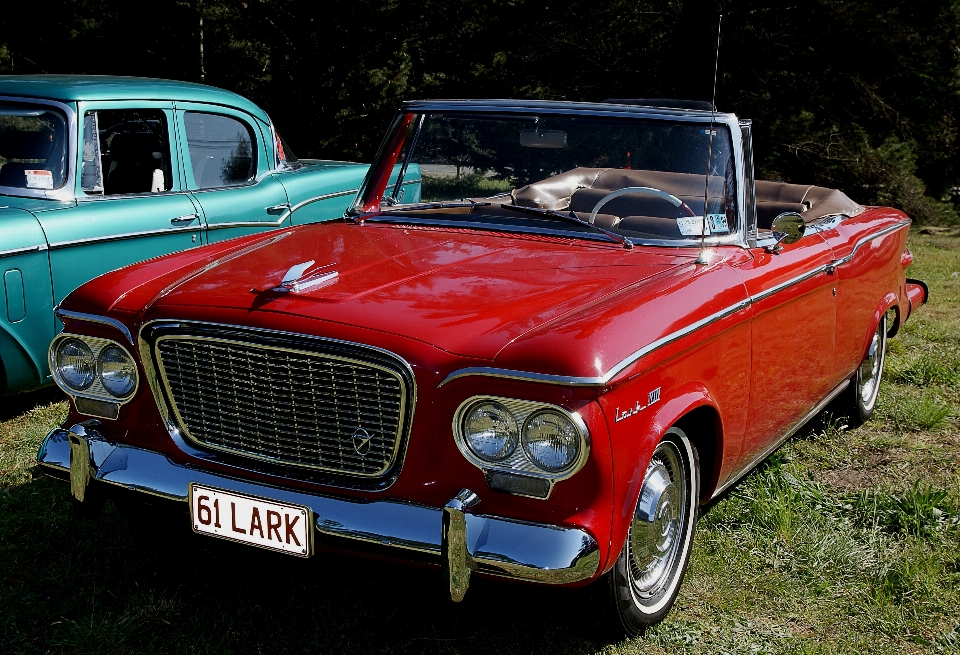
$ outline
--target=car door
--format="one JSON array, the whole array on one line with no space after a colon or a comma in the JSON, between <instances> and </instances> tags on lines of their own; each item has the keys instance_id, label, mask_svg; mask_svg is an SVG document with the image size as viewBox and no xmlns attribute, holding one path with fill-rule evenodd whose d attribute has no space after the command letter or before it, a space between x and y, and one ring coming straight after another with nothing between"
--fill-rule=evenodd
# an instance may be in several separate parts
<instances>
[{"instance_id":1,"label":"car door","mask_svg":"<svg viewBox=\"0 0 960 655\"><path fill-rule=\"evenodd\" d=\"M782 244L776 253L760 246L749 250L751 259L737 267L753 305L752 330L751 390L747 424L740 460L745 465L766 454L768 450L830 392L834 384L834 369L836 306L836 279L826 271L833 258L831 248L818 233L802 237L793 244Z\"/></svg>"},{"instance_id":2,"label":"car door","mask_svg":"<svg viewBox=\"0 0 960 655\"><path fill-rule=\"evenodd\" d=\"M81 123L76 182L77 203L74 207L37 213L49 243L51 273L55 305L80 284L101 274L138 261L201 245L201 225L195 203L184 190L176 159L172 102L123 101L79 103L78 119Z\"/></svg>"},{"instance_id":3,"label":"car door","mask_svg":"<svg viewBox=\"0 0 960 655\"><path fill-rule=\"evenodd\" d=\"M187 184L199 206L205 222L208 243L271 229L290 224L288 199L283 186L273 174L272 142L269 150L258 122L244 112L194 103L176 103L177 124L181 127L181 150L184 154L184 167Z\"/></svg>"}]
</instances>

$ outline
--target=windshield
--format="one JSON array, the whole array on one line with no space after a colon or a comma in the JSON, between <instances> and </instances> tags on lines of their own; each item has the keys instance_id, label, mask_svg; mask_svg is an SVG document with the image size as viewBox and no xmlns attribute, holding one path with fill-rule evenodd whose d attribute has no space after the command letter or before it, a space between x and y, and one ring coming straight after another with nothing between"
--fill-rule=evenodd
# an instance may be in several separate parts
<instances>
[{"instance_id":1,"label":"windshield","mask_svg":"<svg viewBox=\"0 0 960 655\"><path fill-rule=\"evenodd\" d=\"M392 138L401 148L384 147L383 159L393 150L397 159L375 163L391 173L371 176L366 185L385 182L379 209L390 214L410 212L422 219L442 213L451 221L451 204L470 203L470 212L455 212L461 222L480 220L486 224L531 223L539 213L539 225L559 222L548 215L557 212L630 239L689 241L705 235L713 240L736 234L738 229L737 194L731 135L725 124L668 120L608 118L586 115L512 115L448 113L403 115ZM369 201L372 190L365 187L357 210L376 211ZM572 221L563 220L562 230L573 230ZM587 227L577 230L590 233L597 239L594 229ZM426 207L426 203L440 203L445 207Z\"/></svg>"},{"instance_id":2,"label":"windshield","mask_svg":"<svg viewBox=\"0 0 960 655\"><path fill-rule=\"evenodd\" d=\"M62 187L66 178L67 144L66 135L66 118L61 112L46 106L4 102L0 102L0 186L29 189L56 189Z\"/></svg>"}]
</instances>

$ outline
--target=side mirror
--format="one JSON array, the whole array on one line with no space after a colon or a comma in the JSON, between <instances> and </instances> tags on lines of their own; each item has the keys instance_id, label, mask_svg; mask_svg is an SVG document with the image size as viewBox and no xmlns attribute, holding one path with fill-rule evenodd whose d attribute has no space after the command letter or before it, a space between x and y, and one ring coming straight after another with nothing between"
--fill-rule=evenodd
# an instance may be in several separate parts
<instances>
[{"instance_id":1,"label":"side mirror","mask_svg":"<svg viewBox=\"0 0 960 655\"><path fill-rule=\"evenodd\" d=\"M768 247L768 251L774 253L778 252L782 249L780 243L792 244L800 240L803 236L805 232L805 223L801 215L795 212L786 212L777 216L772 223L772 229L773 235L776 240L772 247Z\"/></svg>"}]
</instances>

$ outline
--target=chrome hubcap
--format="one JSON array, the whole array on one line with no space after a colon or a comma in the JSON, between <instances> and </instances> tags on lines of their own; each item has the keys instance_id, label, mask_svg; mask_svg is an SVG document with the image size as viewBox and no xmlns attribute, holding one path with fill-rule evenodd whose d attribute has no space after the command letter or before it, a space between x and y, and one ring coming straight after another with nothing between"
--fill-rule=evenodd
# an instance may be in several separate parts
<instances>
[{"instance_id":1,"label":"chrome hubcap","mask_svg":"<svg viewBox=\"0 0 960 655\"><path fill-rule=\"evenodd\" d=\"M883 340L885 329L885 322L881 321L877 331L874 335L867 354L858 371L860 399L864 407L870 408L875 400L879 385L883 356L884 344Z\"/></svg>"},{"instance_id":2,"label":"chrome hubcap","mask_svg":"<svg viewBox=\"0 0 960 655\"><path fill-rule=\"evenodd\" d=\"M673 442L663 442L657 449L647 470L635 513L632 520L629 537L631 581L635 593L641 598L647 598L658 593L669 578L679 551L686 516L685 495L686 482L679 452Z\"/></svg>"}]
</instances>

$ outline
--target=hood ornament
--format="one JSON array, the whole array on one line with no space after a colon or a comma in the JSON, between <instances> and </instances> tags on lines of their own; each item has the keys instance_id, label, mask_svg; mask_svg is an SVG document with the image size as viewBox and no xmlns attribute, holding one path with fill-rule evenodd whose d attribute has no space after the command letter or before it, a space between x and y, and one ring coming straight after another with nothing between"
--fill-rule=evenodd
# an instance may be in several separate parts
<instances>
[{"instance_id":1,"label":"hood ornament","mask_svg":"<svg viewBox=\"0 0 960 655\"><path fill-rule=\"evenodd\" d=\"M283 277L279 285L268 290L278 293L300 293L336 282L339 276L338 270L330 270L336 263L330 263L314 267L315 260L310 260L291 267Z\"/></svg>"}]
</instances>

